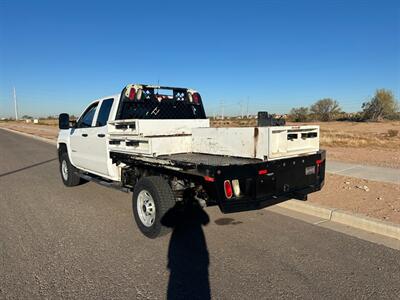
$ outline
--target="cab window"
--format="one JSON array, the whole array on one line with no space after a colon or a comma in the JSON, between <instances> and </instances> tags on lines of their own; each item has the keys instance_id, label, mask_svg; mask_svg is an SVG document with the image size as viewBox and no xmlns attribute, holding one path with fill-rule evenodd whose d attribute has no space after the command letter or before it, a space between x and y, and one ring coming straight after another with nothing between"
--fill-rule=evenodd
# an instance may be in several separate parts
<instances>
[{"instance_id":1,"label":"cab window","mask_svg":"<svg viewBox=\"0 0 400 300\"><path fill-rule=\"evenodd\" d=\"M79 128L84 128L91 127L98 103L94 103L87 109L79 120L77 126Z\"/></svg>"},{"instance_id":2,"label":"cab window","mask_svg":"<svg viewBox=\"0 0 400 300\"><path fill-rule=\"evenodd\" d=\"M103 100L99 111L96 123L96 126L101 127L106 125L108 121L113 102L114 99L105 99L107 100Z\"/></svg>"}]
</instances>

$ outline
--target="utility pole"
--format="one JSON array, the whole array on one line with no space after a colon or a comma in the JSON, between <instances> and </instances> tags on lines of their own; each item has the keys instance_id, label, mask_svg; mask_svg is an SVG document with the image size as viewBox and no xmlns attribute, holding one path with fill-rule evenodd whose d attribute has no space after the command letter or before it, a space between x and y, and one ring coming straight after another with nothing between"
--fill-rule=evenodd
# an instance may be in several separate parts
<instances>
[{"instance_id":1,"label":"utility pole","mask_svg":"<svg viewBox=\"0 0 400 300\"><path fill-rule=\"evenodd\" d=\"M249 117L249 97L247 97L247 102L246 113L248 119Z\"/></svg>"},{"instance_id":2,"label":"utility pole","mask_svg":"<svg viewBox=\"0 0 400 300\"><path fill-rule=\"evenodd\" d=\"M221 101L221 112L222 112L221 117L222 121L224 118L224 105L222 99Z\"/></svg>"},{"instance_id":3,"label":"utility pole","mask_svg":"<svg viewBox=\"0 0 400 300\"><path fill-rule=\"evenodd\" d=\"M17 103L16 90L14 86L13 93L14 99L15 115L15 119L18 120L18 110Z\"/></svg>"},{"instance_id":4,"label":"utility pole","mask_svg":"<svg viewBox=\"0 0 400 300\"><path fill-rule=\"evenodd\" d=\"M240 101L240 105L241 115L241 119L245 118L244 117L244 111L243 107L244 109L243 101Z\"/></svg>"}]
</instances>

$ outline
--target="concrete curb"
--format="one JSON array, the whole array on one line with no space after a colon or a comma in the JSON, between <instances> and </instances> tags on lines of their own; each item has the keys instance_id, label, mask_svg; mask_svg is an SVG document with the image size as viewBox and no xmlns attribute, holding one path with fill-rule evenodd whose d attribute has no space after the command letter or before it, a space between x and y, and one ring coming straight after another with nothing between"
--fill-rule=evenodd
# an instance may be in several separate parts
<instances>
[{"instance_id":1,"label":"concrete curb","mask_svg":"<svg viewBox=\"0 0 400 300\"><path fill-rule=\"evenodd\" d=\"M301 202L298 200L290 200L276 205L279 207L296 211L302 213L318 217L327 220L367 231L395 239L400 240L400 225L383 221L365 216L351 213L338 209L328 208L312 204Z\"/></svg>"},{"instance_id":2,"label":"concrete curb","mask_svg":"<svg viewBox=\"0 0 400 300\"><path fill-rule=\"evenodd\" d=\"M31 134L26 133L11 129L3 127L0 126L0 129L14 133L24 136L28 137L45 142L49 144L56 145L57 143L56 141L51 139L45 138Z\"/></svg>"}]
</instances>

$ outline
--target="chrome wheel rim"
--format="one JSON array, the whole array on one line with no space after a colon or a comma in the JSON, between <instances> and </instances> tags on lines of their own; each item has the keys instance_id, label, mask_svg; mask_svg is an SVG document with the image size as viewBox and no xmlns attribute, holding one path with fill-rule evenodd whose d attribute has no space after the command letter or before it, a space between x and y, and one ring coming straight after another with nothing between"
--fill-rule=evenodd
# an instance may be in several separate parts
<instances>
[{"instance_id":1,"label":"chrome wheel rim","mask_svg":"<svg viewBox=\"0 0 400 300\"><path fill-rule=\"evenodd\" d=\"M147 227L149 227L153 225L155 220L156 214L156 210L155 203L152 196L151 195L147 190L143 190L138 194L137 203L137 209L138 215L143 225Z\"/></svg>"},{"instance_id":2,"label":"chrome wheel rim","mask_svg":"<svg viewBox=\"0 0 400 300\"><path fill-rule=\"evenodd\" d=\"M65 181L69 180L68 179L68 166L66 161L64 160L63 159L61 167L62 175Z\"/></svg>"}]
</instances>

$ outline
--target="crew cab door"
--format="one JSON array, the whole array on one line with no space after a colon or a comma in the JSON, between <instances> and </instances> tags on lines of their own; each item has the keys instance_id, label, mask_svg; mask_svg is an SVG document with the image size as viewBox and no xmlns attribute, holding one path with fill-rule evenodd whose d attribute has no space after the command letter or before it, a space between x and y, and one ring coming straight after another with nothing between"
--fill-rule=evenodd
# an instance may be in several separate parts
<instances>
[{"instance_id":1,"label":"crew cab door","mask_svg":"<svg viewBox=\"0 0 400 300\"><path fill-rule=\"evenodd\" d=\"M107 126L106 126L114 99L105 99L92 103L86 110L78 122L75 129L71 131L71 137L70 137L72 161L75 166L90 172L104 175L108 175L107 138L106 139L107 130Z\"/></svg>"}]
</instances>

